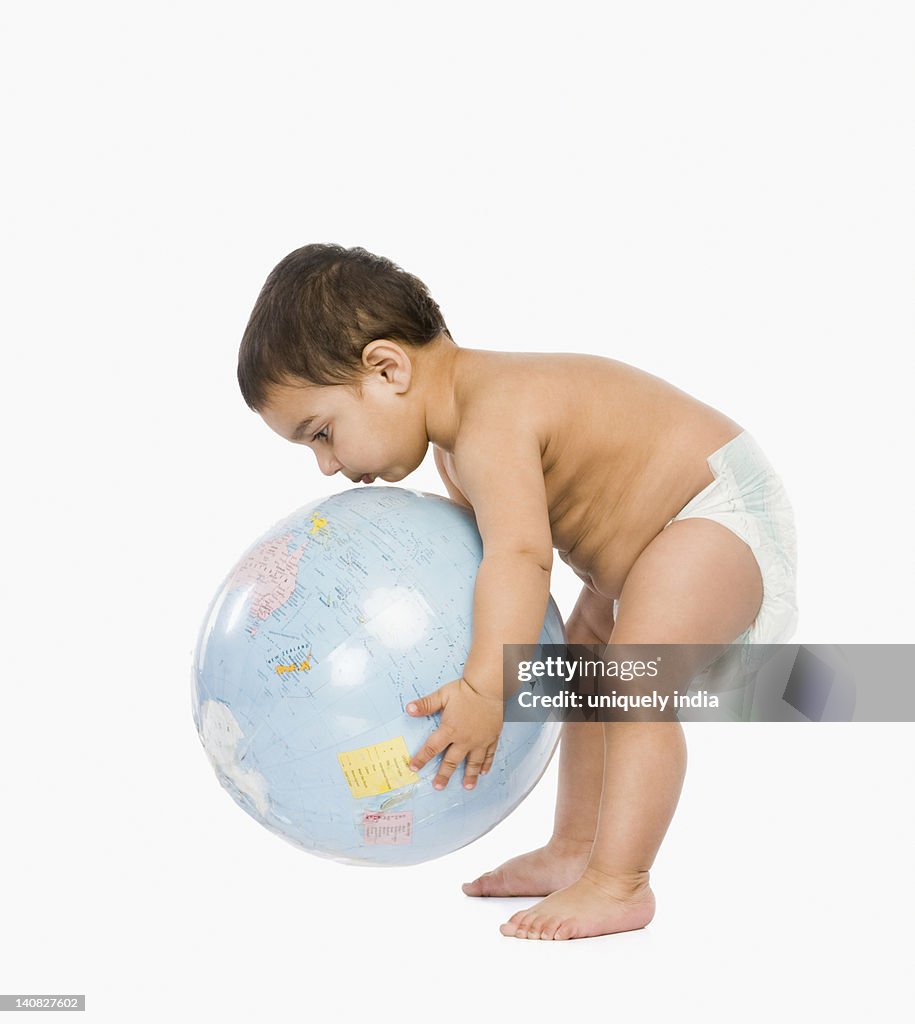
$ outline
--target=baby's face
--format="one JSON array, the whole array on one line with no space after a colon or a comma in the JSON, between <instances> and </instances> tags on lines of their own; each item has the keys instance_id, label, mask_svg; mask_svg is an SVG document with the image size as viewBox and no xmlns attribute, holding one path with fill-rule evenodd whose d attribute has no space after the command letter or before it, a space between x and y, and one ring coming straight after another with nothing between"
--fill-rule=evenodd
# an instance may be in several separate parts
<instances>
[{"instance_id":1,"label":"baby's face","mask_svg":"<svg viewBox=\"0 0 915 1024\"><path fill-rule=\"evenodd\" d=\"M340 472L352 481L369 483L378 477L389 483L399 481L419 466L425 456L429 442L426 434L424 414L411 392L397 394L381 375L372 375L365 380L361 397L349 386L282 385L272 389L268 403L259 414L276 433L290 441L310 447L314 451L321 471L328 476Z\"/></svg>"}]
</instances>

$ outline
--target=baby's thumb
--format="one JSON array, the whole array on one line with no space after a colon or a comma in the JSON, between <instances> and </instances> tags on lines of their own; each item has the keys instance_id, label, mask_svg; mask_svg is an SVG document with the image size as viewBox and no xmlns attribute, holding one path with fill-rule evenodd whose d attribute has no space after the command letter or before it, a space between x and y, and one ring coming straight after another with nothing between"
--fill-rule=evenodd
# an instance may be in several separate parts
<instances>
[{"instance_id":1,"label":"baby's thumb","mask_svg":"<svg viewBox=\"0 0 915 1024\"><path fill-rule=\"evenodd\" d=\"M437 690L432 693L412 701L406 705L406 709L407 713L418 717L431 715L442 709L443 705L441 690Z\"/></svg>"}]
</instances>

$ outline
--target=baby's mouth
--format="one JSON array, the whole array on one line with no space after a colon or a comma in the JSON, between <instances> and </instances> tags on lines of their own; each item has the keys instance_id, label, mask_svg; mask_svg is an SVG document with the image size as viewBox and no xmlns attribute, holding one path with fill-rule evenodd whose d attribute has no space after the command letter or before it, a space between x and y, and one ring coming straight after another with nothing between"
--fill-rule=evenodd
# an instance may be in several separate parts
<instances>
[{"instance_id":1,"label":"baby's mouth","mask_svg":"<svg viewBox=\"0 0 915 1024\"><path fill-rule=\"evenodd\" d=\"M367 473L362 476L361 481L364 484L371 484L375 480L375 476Z\"/></svg>"}]
</instances>

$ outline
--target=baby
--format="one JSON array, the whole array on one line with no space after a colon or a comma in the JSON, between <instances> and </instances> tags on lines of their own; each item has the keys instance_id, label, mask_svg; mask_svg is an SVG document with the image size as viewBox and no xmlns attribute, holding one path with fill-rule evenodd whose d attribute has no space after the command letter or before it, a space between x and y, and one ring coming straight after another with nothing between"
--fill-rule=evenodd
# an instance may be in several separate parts
<instances>
[{"instance_id":1,"label":"baby","mask_svg":"<svg viewBox=\"0 0 915 1024\"><path fill-rule=\"evenodd\" d=\"M503 722L503 644L533 644L539 639L548 600L553 548L584 583L566 627L569 644L773 643L788 640L795 626L795 537L791 507L781 484L753 439L733 420L645 371L592 355L506 353L457 347L424 283L392 263L361 249L313 243L290 254L271 272L257 300L240 346L238 376L244 399L279 436L312 449L324 474L341 473L353 483L400 482L421 464L430 445L450 499L473 510L484 550L474 590L472 646L461 677L406 707L415 717L441 712L440 724L410 762L414 771L443 754L433 785L444 788L460 765L468 790L490 769ZM656 911L648 874L676 807L687 762L682 727L675 721L563 724L553 837L543 847L511 860L462 887L468 896L545 896L501 926L503 935L540 940L578 938L643 928Z\"/></svg>"}]
</instances>

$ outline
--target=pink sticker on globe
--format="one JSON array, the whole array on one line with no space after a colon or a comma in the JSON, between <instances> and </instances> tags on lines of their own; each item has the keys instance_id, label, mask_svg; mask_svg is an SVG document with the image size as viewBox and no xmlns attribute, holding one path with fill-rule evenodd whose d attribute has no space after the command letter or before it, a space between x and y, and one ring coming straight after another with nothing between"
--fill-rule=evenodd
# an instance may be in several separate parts
<instances>
[{"instance_id":1,"label":"pink sticker on globe","mask_svg":"<svg viewBox=\"0 0 915 1024\"><path fill-rule=\"evenodd\" d=\"M367 812L363 813L364 842L368 845L397 845L410 844L412 840L412 811L392 812Z\"/></svg>"}]
</instances>

